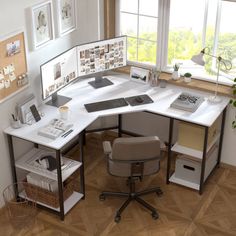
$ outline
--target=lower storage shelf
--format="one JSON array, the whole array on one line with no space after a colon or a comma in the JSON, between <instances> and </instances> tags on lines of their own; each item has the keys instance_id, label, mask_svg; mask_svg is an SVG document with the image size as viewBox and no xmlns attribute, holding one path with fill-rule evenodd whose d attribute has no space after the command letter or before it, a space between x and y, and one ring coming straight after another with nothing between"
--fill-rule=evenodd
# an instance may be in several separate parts
<instances>
[{"instance_id":1,"label":"lower storage shelf","mask_svg":"<svg viewBox=\"0 0 236 236\"><path fill-rule=\"evenodd\" d=\"M187 187L198 190L200 189L200 185L186 180L178 178L175 176L175 172L170 178L169 181L173 183L174 183Z\"/></svg>"},{"instance_id":2,"label":"lower storage shelf","mask_svg":"<svg viewBox=\"0 0 236 236\"><path fill-rule=\"evenodd\" d=\"M66 200L64 202L64 213L67 214L74 205L80 201L83 196L83 194L74 191L70 197ZM51 209L56 211L60 212L60 208L55 208L49 205L39 202L36 203L38 204ZM30 200L32 199L28 198L25 192L26 191L22 191L19 195L20 197Z\"/></svg>"}]
</instances>

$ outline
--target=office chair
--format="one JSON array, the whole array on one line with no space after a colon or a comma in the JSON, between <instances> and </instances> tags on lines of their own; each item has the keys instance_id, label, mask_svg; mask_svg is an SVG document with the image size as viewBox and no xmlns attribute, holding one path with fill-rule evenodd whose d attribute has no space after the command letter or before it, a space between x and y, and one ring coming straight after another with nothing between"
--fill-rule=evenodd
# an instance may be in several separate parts
<instances>
[{"instance_id":1,"label":"office chair","mask_svg":"<svg viewBox=\"0 0 236 236\"><path fill-rule=\"evenodd\" d=\"M144 175L151 175L158 172L160 167L160 157L161 159L160 150L160 142L159 137L153 136L151 137L124 137L115 139L112 146L108 141L103 142L104 152L107 158L108 162L108 172L112 175L122 177L127 177L127 185L129 185L129 192L116 192L104 191L99 195L100 200L105 200L105 196L113 196L128 197L127 199L116 213L115 218L115 222L119 222L121 218L121 214L131 201L135 200L143 206L150 210L152 215L153 219L158 219L159 216L155 208L143 200L140 196L145 195L151 193L156 193L159 197L163 194L162 190L158 187L138 192L135 191L135 180L142 180Z\"/></svg>"}]
</instances>

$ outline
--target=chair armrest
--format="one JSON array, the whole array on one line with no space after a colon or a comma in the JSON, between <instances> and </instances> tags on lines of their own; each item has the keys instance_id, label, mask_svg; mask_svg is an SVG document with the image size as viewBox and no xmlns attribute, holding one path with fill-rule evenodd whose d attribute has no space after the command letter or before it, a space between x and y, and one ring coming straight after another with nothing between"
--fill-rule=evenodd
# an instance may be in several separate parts
<instances>
[{"instance_id":1,"label":"chair armrest","mask_svg":"<svg viewBox=\"0 0 236 236\"><path fill-rule=\"evenodd\" d=\"M103 148L105 155L108 155L112 153L111 143L108 141L104 141L103 144Z\"/></svg>"}]
</instances>

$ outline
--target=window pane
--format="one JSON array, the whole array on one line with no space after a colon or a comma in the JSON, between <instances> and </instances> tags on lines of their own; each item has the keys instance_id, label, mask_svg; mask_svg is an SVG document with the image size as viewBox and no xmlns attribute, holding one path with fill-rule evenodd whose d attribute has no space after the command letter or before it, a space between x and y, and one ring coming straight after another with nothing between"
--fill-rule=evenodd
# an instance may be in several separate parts
<instances>
[{"instance_id":1,"label":"window pane","mask_svg":"<svg viewBox=\"0 0 236 236\"><path fill-rule=\"evenodd\" d=\"M138 11L138 0L120 0L120 5L121 3L120 7L121 11L129 12L132 13L136 13L137 15Z\"/></svg>"},{"instance_id":2,"label":"window pane","mask_svg":"<svg viewBox=\"0 0 236 236\"><path fill-rule=\"evenodd\" d=\"M236 21L236 3L232 2L222 1L222 8L220 26L220 32L219 37L217 54L222 56L222 57L231 61L233 65L233 67L230 72L226 72L235 76L236 72L236 29L234 25Z\"/></svg>"},{"instance_id":3,"label":"window pane","mask_svg":"<svg viewBox=\"0 0 236 236\"><path fill-rule=\"evenodd\" d=\"M140 0L139 11L140 14L148 15L149 16L153 16L157 17L158 15L158 2L160 1L156 0Z\"/></svg>"},{"instance_id":4,"label":"window pane","mask_svg":"<svg viewBox=\"0 0 236 236\"><path fill-rule=\"evenodd\" d=\"M139 38L144 39L152 40L156 41L157 39L157 18L148 17L140 16L139 21Z\"/></svg>"},{"instance_id":5,"label":"window pane","mask_svg":"<svg viewBox=\"0 0 236 236\"><path fill-rule=\"evenodd\" d=\"M173 64L176 60L180 60L184 63L191 59L192 55L197 54L201 50L202 44L202 37L204 14L205 4L205 0L171 0L170 17L169 35L168 48L168 64Z\"/></svg>"},{"instance_id":6,"label":"window pane","mask_svg":"<svg viewBox=\"0 0 236 236\"><path fill-rule=\"evenodd\" d=\"M125 13L121 13L120 25L120 29L121 35L126 35L130 36L137 37L137 15L129 14Z\"/></svg>"},{"instance_id":7,"label":"window pane","mask_svg":"<svg viewBox=\"0 0 236 236\"><path fill-rule=\"evenodd\" d=\"M127 57L129 61L137 61L137 39L128 37L127 40Z\"/></svg>"},{"instance_id":8,"label":"window pane","mask_svg":"<svg viewBox=\"0 0 236 236\"><path fill-rule=\"evenodd\" d=\"M156 42L151 42L143 40L139 40L138 51L138 61L150 64L156 64L156 48L157 50Z\"/></svg>"}]
</instances>

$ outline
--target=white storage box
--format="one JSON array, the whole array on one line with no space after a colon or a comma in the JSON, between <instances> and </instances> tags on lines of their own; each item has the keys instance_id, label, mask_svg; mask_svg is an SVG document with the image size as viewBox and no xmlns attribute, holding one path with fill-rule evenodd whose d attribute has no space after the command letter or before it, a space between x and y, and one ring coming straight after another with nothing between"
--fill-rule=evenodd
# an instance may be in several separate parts
<instances>
[{"instance_id":1,"label":"white storage box","mask_svg":"<svg viewBox=\"0 0 236 236\"><path fill-rule=\"evenodd\" d=\"M199 160L195 158L184 155L180 155L176 158L175 173L175 177L183 180L198 184L200 184L201 164L201 160ZM206 179L216 164L217 162L218 146L215 145L209 152L207 158L205 168L204 180Z\"/></svg>"}]
</instances>

